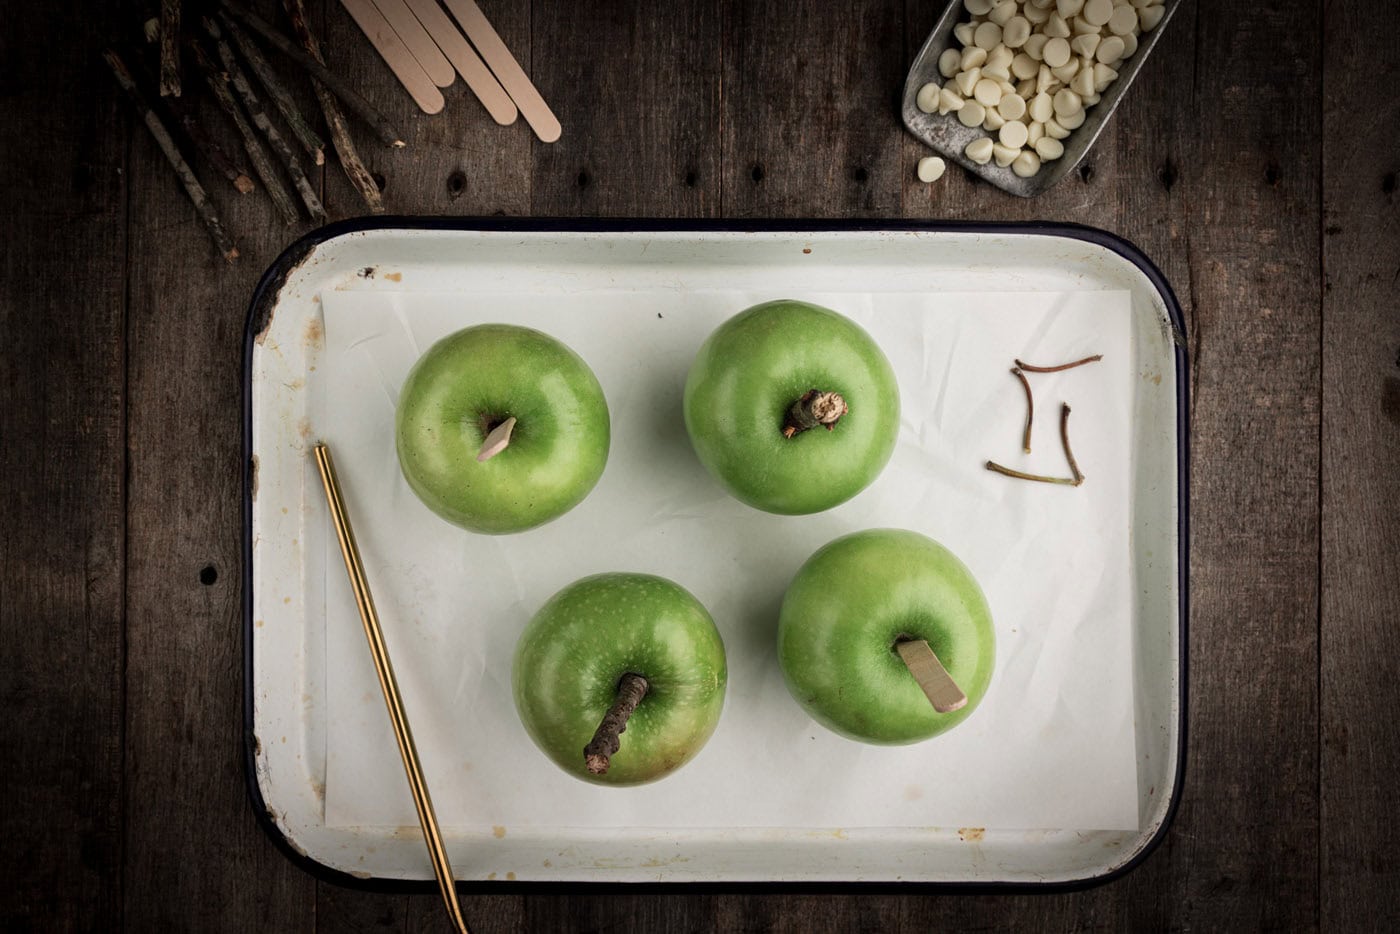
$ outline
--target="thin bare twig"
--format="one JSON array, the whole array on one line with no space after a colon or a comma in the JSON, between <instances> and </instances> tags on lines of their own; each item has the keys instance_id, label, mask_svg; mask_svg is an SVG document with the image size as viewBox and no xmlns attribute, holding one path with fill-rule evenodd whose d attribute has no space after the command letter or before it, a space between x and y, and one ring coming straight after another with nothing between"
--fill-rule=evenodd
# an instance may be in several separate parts
<instances>
[{"instance_id":1,"label":"thin bare twig","mask_svg":"<svg viewBox=\"0 0 1400 934\"><path fill-rule=\"evenodd\" d=\"M145 123L178 176L190 199L214 242L226 261L233 262L240 253L225 231L204 189L184 158L158 115L154 112L132 77L126 65L114 51L106 50L103 54L117 81L141 115Z\"/></svg>"},{"instance_id":2,"label":"thin bare twig","mask_svg":"<svg viewBox=\"0 0 1400 934\"><path fill-rule=\"evenodd\" d=\"M1056 484L1077 486L1083 481L1072 478L1063 478L1032 474L1019 471L1001 465L989 460L986 464L986 469L1011 477L1026 480Z\"/></svg>"},{"instance_id":3,"label":"thin bare twig","mask_svg":"<svg viewBox=\"0 0 1400 934\"><path fill-rule=\"evenodd\" d=\"M1070 412L1070 406L1066 403L1062 403L1062 408L1060 424L1062 441L1066 457L1074 479L1074 485L1078 486L1085 480L1084 476L1080 471L1071 449L1068 432L1068 423Z\"/></svg>"},{"instance_id":4,"label":"thin bare twig","mask_svg":"<svg viewBox=\"0 0 1400 934\"><path fill-rule=\"evenodd\" d=\"M209 58L203 47L191 38L187 43L187 49L192 55L219 105L235 124L254 169L275 206L289 224L295 223L299 216L291 195L272 167L267 154L229 89L228 79Z\"/></svg>"},{"instance_id":5,"label":"thin bare twig","mask_svg":"<svg viewBox=\"0 0 1400 934\"><path fill-rule=\"evenodd\" d=\"M303 117L296 103L261 51L252 40L225 11L220 11L219 17L250 68L270 97L295 137L316 165L324 164L324 143Z\"/></svg>"},{"instance_id":6,"label":"thin bare twig","mask_svg":"<svg viewBox=\"0 0 1400 934\"><path fill-rule=\"evenodd\" d=\"M1024 388L1027 404L1027 411L1023 435L1023 449L1026 454L1031 453L1031 438L1034 409L1032 391L1023 371L1019 367L1011 369L1011 373L1016 376Z\"/></svg>"},{"instance_id":7,"label":"thin bare twig","mask_svg":"<svg viewBox=\"0 0 1400 934\"><path fill-rule=\"evenodd\" d=\"M161 0L159 48L160 62L159 93L161 97L179 97L181 93L181 85L179 51L178 45L181 26L181 0Z\"/></svg>"},{"instance_id":8,"label":"thin bare twig","mask_svg":"<svg viewBox=\"0 0 1400 934\"><path fill-rule=\"evenodd\" d=\"M312 82L328 127L331 140L347 178L360 194L372 214L379 214L385 211L381 192L371 173L364 164L354 144L345 115L334 93L321 81L313 77ZM307 24L303 0L282 0L294 30L306 53L319 63L324 64L317 38Z\"/></svg>"},{"instance_id":9,"label":"thin bare twig","mask_svg":"<svg viewBox=\"0 0 1400 934\"><path fill-rule=\"evenodd\" d=\"M1015 360L1015 365L1026 372L1043 373L1059 372L1102 360L1103 354L1096 354L1085 358L1068 363L1054 366L1040 366L1028 364L1018 359Z\"/></svg>"}]
</instances>

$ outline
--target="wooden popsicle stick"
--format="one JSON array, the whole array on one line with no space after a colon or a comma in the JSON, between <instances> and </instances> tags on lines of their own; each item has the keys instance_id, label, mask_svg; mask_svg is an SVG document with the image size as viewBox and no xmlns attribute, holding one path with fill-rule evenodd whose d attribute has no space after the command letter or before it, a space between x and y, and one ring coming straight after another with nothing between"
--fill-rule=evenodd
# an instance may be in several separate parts
<instances>
[{"instance_id":1,"label":"wooden popsicle stick","mask_svg":"<svg viewBox=\"0 0 1400 934\"><path fill-rule=\"evenodd\" d=\"M455 70L419 21L402 0L371 0L402 41L434 84L440 88L449 87L455 79Z\"/></svg>"},{"instance_id":2,"label":"wooden popsicle stick","mask_svg":"<svg viewBox=\"0 0 1400 934\"><path fill-rule=\"evenodd\" d=\"M520 113L543 142L555 142L562 134L560 123L486 18L474 0L443 0L481 56L519 109Z\"/></svg>"},{"instance_id":3,"label":"wooden popsicle stick","mask_svg":"<svg viewBox=\"0 0 1400 934\"><path fill-rule=\"evenodd\" d=\"M484 440L477 456L477 462L484 462L498 454L508 446L517 419L513 416L508 418L489 433Z\"/></svg>"},{"instance_id":4,"label":"wooden popsicle stick","mask_svg":"<svg viewBox=\"0 0 1400 934\"><path fill-rule=\"evenodd\" d=\"M910 640L897 643L896 649L937 713L950 713L967 705L968 699L962 690L952 679L936 655L925 640Z\"/></svg>"},{"instance_id":5,"label":"wooden popsicle stick","mask_svg":"<svg viewBox=\"0 0 1400 934\"><path fill-rule=\"evenodd\" d=\"M454 66L494 120L501 125L513 125L519 112L510 97L436 0L406 0L409 7L447 58Z\"/></svg>"},{"instance_id":6,"label":"wooden popsicle stick","mask_svg":"<svg viewBox=\"0 0 1400 934\"><path fill-rule=\"evenodd\" d=\"M425 113L434 114L444 109L445 101L441 93L371 0L339 0L355 21L416 103Z\"/></svg>"}]
</instances>

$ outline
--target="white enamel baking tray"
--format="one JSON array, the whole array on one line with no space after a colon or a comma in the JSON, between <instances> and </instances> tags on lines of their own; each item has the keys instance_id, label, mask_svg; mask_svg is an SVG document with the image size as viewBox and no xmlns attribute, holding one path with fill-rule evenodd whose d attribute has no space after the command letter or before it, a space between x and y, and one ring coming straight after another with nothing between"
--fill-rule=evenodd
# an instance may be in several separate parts
<instances>
[{"instance_id":1,"label":"white enamel baking tray","mask_svg":"<svg viewBox=\"0 0 1400 934\"><path fill-rule=\"evenodd\" d=\"M269 269L251 301L245 346L245 728L249 792L266 830L308 871L346 884L432 890L431 874L418 828L333 828L325 823L326 733L325 618L313 618L299 598L308 577L324 572L320 491L305 463L316 430L307 386L314 383L322 291L396 289L404 278L426 291L499 290L526 281L666 290L726 287L749 280L798 293L830 286L956 291L1122 289L1130 294L1134 352L1161 375L1135 387L1133 413L1131 574L1137 595L1132 641L1139 826L1138 831L909 829L726 828L664 833L626 827L480 839L448 835L458 879L482 888L562 883L861 884L906 883L971 888L1075 886L1112 879L1140 862L1164 835L1180 796L1185 744L1187 592L1187 403L1181 313L1168 283L1135 247L1106 232L1077 226L806 222L736 223L391 218L349 222L321 229L293 246Z\"/></svg>"}]
</instances>

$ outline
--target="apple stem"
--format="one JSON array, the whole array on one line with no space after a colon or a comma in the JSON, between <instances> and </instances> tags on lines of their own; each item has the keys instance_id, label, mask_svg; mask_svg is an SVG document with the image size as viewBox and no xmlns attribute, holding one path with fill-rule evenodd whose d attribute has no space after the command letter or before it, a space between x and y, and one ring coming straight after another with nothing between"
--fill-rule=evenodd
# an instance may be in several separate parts
<instances>
[{"instance_id":1,"label":"apple stem","mask_svg":"<svg viewBox=\"0 0 1400 934\"><path fill-rule=\"evenodd\" d=\"M821 425L825 426L829 431L833 430L840 418L848 413L849 408L842 396L837 393L811 389L794 402L787 412L782 431L785 438L791 438L796 434Z\"/></svg>"},{"instance_id":2,"label":"apple stem","mask_svg":"<svg viewBox=\"0 0 1400 934\"><path fill-rule=\"evenodd\" d=\"M643 676L627 672L620 680L615 700L603 718L592 739L583 749L588 772L598 775L607 773L610 763L610 756L616 753L620 747L620 734L624 732L628 720L648 691L648 682Z\"/></svg>"},{"instance_id":3,"label":"apple stem","mask_svg":"<svg viewBox=\"0 0 1400 934\"><path fill-rule=\"evenodd\" d=\"M484 462L502 452L508 445L514 428L516 424L516 418L512 416L506 419L490 431L486 436L476 458L478 462Z\"/></svg>"}]
</instances>

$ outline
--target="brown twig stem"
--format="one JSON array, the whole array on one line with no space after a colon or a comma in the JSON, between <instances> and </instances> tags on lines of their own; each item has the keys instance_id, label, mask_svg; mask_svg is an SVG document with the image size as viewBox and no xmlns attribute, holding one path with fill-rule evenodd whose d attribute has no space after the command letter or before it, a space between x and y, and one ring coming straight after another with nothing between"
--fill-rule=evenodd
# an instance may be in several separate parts
<instances>
[{"instance_id":1,"label":"brown twig stem","mask_svg":"<svg viewBox=\"0 0 1400 934\"><path fill-rule=\"evenodd\" d=\"M172 102L171 108L193 147L217 169L234 187L242 195L254 190L256 186L246 170L234 162L233 158L213 139L209 137L184 98L180 98L178 103Z\"/></svg>"},{"instance_id":2,"label":"brown twig stem","mask_svg":"<svg viewBox=\"0 0 1400 934\"><path fill-rule=\"evenodd\" d=\"M199 43L190 38L187 48L204 77L216 100L238 129L245 151L270 198L287 223L294 223L299 217L291 196L280 178L273 169L266 152L229 89L227 77L217 68Z\"/></svg>"},{"instance_id":3,"label":"brown twig stem","mask_svg":"<svg viewBox=\"0 0 1400 934\"><path fill-rule=\"evenodd\" d=\"M220 11L219 16L249 67L269 96L294 136L316 165L324 164L324 143L303 117L296 103L261 51L251 39L225 11Z\"/></svg>"},{"instance_id":4,"label":"brown twig stem","mask_svg":"<svg viewBox=\"0 0 1400 934\"><path fill-rule=\"evenodd\" d=\"M231 82L238 93L254 123L262 133L287 170L311 217L318 221L325 221L326 214L320 199L310 184L296 156L280 133L272 123L228 44L223 38L222 31L212 18L204 17L203 22L205 30L214 41L218 55Z\"/></svg>"},{"instance_id":5,"label":"brown twig stem","mask_svg":"<svg viewBox=\"0 0 1400 934\"><path fill-rule=\"evenodd\" d=\"M1052 477L1027 473L1006 467L989 460L986 464L986 469L1002 474L1006 476L1025 480L1064 485L1078 486L1083 481L1069 478Z\"/></svg>"},{"instance_id":6,"label":"brown twig stem","mask_svg":"<svg viewBox=\"0 0 1400 934\"><path fill-rule=\"evenodd\" d=\"M590 773L600 775L606 773L610 764L610 757L620 749L620 734L625 732L627 721L645 696L649 686L645 678L637 674L627 673L620 678L615 701L605 715L591 740L584 748L585 763Z\"/></svg>"},{"instance_id":7,"label":"brown twig stem","mask_svg":"<svg viewBox=\"0 0 1400 934\"><path fill-rule=\"evenodd\" d=\"M221 0L223 7L238 20L261 35L273 46L333 91L339 99L369 123L384 142L396 147L403 147L405 143L380 112L342 79L329 70L318 58L298 48L279 31L240 5L228 0Z\"/></svg>"},{"instance_id":8,"label":"brown twig stem","mask_svg":"<svg viewBox=\"0 0 1400 934\"><path fill-rule=\"evenodd\" d=\"M1023 386L1027 403L1027 411L1023 435L1023 449L1026 454L1031 453L1031 438L1034 409L1032 391L1028 381L1020 367L1011 369L1012 374L1016 376Z\"/></svg>"},{"instance_id":9,"label":"brown twig stem","mask_svg":"<svg viewBox=\"0 0 1400 934\"><path fill-rule=\"evenodd\" d=\"M1016 366L1026 372L1043 373L1059 372L1102 360L1103 354L1096 354L1085 358L1064 364L1052 366L1040 366L1028 364L1018 359L1015 360Z\"/></svg>"},{"instance_id":10,"label":"brown twig stem","mask_svg":"<svg viewBox=\"0 0 1400 934\"><path fill-rule=\"evenodd\" d=\"M1070 406L1066 403L1062 403L1062 407L1060 423L1061 434L1064 451L1074 479L1074 485L1078 486L1085 480L1084 476L1080 471L1071 449L1068 431L1068 424L1070 412Z\"/></svg>"},{"instance_id":11,"label":"brown twig stem","mask_svg":"<svg viewBox=\"0 0 1400 934\"><path fill-rule=\"evenodd\" d=\"M385 211L380 190L372 175L363 162L353 142L345 115L333 92L321 81L313 77L312 82L329 130L330 138L346 176L362 197L371 213L379 214ZM324 66L318 40L307 24L303 0L283 0L294 31L307 54Z\"/></svg>"},{"instance_id":12,"label":"brown twig stem","mask_svg":"<svg viewBox=\"0 0 1400 934\"><path fill-rule=\"evenodd\" d=\"M136 84L124 62L113 50L106 50L103 54L117 81L141 115L147 127L175 171L216 246L227 262L233 262L240 254L224 229L205 190L185 160L161 119L153 110Z\"/></svg>"}]
</instances>

